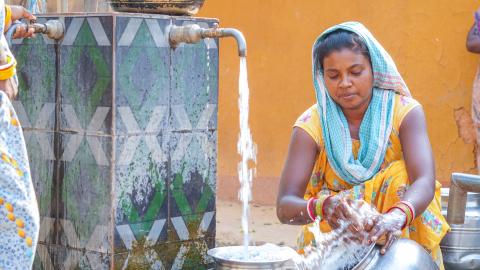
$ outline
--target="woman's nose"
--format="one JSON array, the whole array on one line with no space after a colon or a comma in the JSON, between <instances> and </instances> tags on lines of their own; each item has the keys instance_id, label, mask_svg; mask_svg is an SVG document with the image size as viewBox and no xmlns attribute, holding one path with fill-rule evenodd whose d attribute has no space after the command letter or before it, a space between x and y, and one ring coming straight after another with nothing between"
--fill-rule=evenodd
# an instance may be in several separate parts
<instances>
[{"instance_id":1,"label":"woman's nose","mask_svg":"<svg viewBox=\"0 0 480 270\"><path fill-rule=\"evenodd\" d=\"M340 82L339 86L342 88L347 88L351 86L352 84L348 76L343 76Z\"/></svg>"}]
</instances>

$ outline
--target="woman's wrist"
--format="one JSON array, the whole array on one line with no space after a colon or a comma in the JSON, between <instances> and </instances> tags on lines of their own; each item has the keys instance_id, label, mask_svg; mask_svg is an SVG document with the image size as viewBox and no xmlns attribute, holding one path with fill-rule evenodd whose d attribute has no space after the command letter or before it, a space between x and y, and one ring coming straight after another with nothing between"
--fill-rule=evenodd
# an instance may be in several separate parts
<instances>
[{"instance_id":1,"label":"woman's wrist","mask_svg":"<svg viewBox=\"0 0 480 270\"><path fill-rule=\"evenodd\" d=\"M402 230L411 224L415 218L415 209L411 203L407 201L399 201L387 210L387 213L394 212L398 213L402 212L405 217L405 221L403 225L402 226Z\"/></svg>"},{"instance_id":2,"label":"woman's wrist","mask_svg":"<svg viewBox=\"0 0 480 270\"><path fill-rule=\"evenodd\" d=\"M321 195L317 197L313 197L307 200L306 209L307 214L309 218L313 221L315 221L319 217L321 221L325 216L325 203L334 195Z\"/></svg>"},{"instance_id":3,"label":"woman's wrist","mask_svg":"<svg viewBox=\"0 0 480 270\"><path fill-rule=\"evenodd\" d=\"M315 197L311 197L313 198L308 199L306 207L307 214L311 221L315 221L316 217L315 212L315 203L317 199Z\"/></svg>"}]
</instances>

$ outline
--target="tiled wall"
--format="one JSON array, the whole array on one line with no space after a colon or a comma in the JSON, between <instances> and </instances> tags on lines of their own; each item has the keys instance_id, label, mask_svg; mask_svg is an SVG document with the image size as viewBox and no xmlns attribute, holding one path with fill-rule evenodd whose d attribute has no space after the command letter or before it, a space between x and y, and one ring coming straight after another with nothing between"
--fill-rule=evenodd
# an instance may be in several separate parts
<instances>
[{"instance_id":1,"label":"tiled wall","mask_svg":"<svg viewBox=\"0 0 480 270\"><path fill-rule=\"evenodd\" d=\"M19 63L20 94L15 106L25 131L34 182L40 209L42 223L35 269L111 269L190 269L202 269L211 263L205 252L214 245L217 140L218 60L218 41L206 40L194 45L183 45L174 50L169 47L165 29L172 23L180 25L194 22L206 27L215 21L147 15L124 16L112 14L62 17L66 27L65 37L58 45L43 37L15 41L13 47Z\"/></svg>"}]
</instances>

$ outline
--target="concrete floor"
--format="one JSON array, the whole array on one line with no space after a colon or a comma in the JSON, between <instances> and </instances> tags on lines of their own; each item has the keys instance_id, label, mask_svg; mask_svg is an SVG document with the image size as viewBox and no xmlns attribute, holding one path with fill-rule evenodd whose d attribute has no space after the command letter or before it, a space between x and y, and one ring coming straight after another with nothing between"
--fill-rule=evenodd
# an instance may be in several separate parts
<instances>
[{"instance_id":1,"label":"concrete floor","mask_svg":"<svg viewBox=\"0 0 480 270\"><path fill-rule=\"evenodd\" d=\"M276 215L276 211L274 206L265 206L254 204L250 204L250 245L260 245L266 243L271 243L283 246L295 247L296 239L300 226L286 225L280 223ZM242 208L240 202L235 202L219 200L217 202L216 246L239 245L243 245L243 237L241 225Z\"/></svg>"},{"instance_id":2,"label":"concrete floor","mask_svg":"<svg viewBox=\"0 0 480 270\"><path fill-rule=\"evenodd\" d=\"M267 243L271 243L283 246L295 247L296 239L300 226L286 225L280 223L276 215L276 211L274 206L266 206L255 204L250 204L250 238L251 240L250 245L261 245ZM217 200L216 241L216 246L243 245L243 236L241 226L242 207L240 202ZM292 261L288 261L281 270L291 270L296 269Z\"/></svg>"}]
</instances>

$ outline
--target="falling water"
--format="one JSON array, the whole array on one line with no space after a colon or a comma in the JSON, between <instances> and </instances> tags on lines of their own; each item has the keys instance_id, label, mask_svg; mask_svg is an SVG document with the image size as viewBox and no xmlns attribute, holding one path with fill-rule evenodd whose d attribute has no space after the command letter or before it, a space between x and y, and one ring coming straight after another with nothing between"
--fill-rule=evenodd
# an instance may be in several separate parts
<instances>
[{"instance_id":1,"label":"falling water","mask_svg":"<svg viewBox=\"0 0 480 270\"><path fill-rule=\"evenodd\" d=\"M245 57L240 57L239 91L240 131L237 147L238 152L242 157L238 167L239 179L241 187L239 193L239 197L243 205L242 223L244 251L245 258L248 256L248 250L249 240L248 231L249 202L251 199L251 187L254 170L248 166L249 161L252 161L256 163L256 147L253 143L248 121L249 115L249 91L247 73L247 63Z\"/></svg>"}]
</instances>

